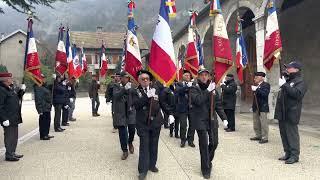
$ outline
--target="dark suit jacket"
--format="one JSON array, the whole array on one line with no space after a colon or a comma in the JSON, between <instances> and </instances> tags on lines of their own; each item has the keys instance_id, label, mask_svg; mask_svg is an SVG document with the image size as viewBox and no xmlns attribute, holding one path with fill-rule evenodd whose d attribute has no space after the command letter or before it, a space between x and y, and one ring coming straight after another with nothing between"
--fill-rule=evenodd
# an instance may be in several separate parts
<instances>
[{"instance_id":1,"label":"dark suit jacket","mask_svg":"<svg viewBox=\"0 0 320 180\"><path fill-rule=\"evenodd\" d=\"M252 106L253 112L259 111L260 112L269 112L268 95L269 97L270 89L270 84L266 82L262 82L255 92L253 92L254 94L253 104Z\"/></svg>"}]
</instances>

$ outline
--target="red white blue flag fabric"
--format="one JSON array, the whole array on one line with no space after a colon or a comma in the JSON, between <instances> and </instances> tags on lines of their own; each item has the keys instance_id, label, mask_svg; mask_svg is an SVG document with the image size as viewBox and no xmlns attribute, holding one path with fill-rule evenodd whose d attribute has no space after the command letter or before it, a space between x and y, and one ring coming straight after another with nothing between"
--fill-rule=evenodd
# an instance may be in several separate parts
<instances>
[{"instance_id":1,"label":"red white blue flag fabric","mask_svg":"<svg viewBox=\"0 0 320 180\"><path fill-rule=\"evenodd\" d=\"M196 22L195 24L196 13L194 12L193 12L190 17L190 23L188 35L188 42L184 64L185 69L189 71L192 75L193 77L197 77L198 72L199 68L199 55L197 50L196 35L195 30L194 30L196 26L195 27Z\"/></svg>"},{"instance_id":2,"label":"red white blue flag fabric","mask_svg":"<svg viewBox=\"0 0 320 180\"><path fill-rule=\"evenodd\" d=\"M107 59L105 54L106 50L104 45L102 45L101 50L101 55L100 70L100 77L104 77L106 74L108 68L108 64Z\"/></svg>"},{"instance_id":3,"label":"red white blue flag fabric","mask_svg":"<svg viewBox=\"0 0 320 180\"><path fill-rule=\"evenodd\" d=\"M134 17L132 17L128 16L128 29L126 39L126 46L125 44L126 52L125 59L124 70L132 77L136 80L137 80L137 72L143 68L142 65L140 51L139 44L136 31L136 27L134 19Z\"/></svg>"},{"instance_id":4,"label":"red white blue flag fabric","mask_svg":"<svg viewBox=\"0 0 320 180\"><path fill-rule=\"evenodd\" d=\"M245 41L242 34L242 26L241 21L239 16L238 18L238 22L236 28L236 32L238 35L236 43L236 65L238 78L240 82L240 84L243 84L243 71L245 68L248 62L248 57L246 49Z\"/></svg>"},{"instance_id":5,"label":"red white blue flag fabric","mask_svg":"<svg viewBox=\"0 0 320 180\"><path fill-rule=\"evenodd\" d=\"M26 43L26 47L25 58L24 67L26 75L30 78L38 85L42 85L43 83L43 79L41 75L41 71L40 69L41 65L36 45L36 41L33 34L33 30L32 28L33 22L32 18L29 18L28 21L27 39Z\"/></svg>"},{"instance_id":6,"label":"red white blue flag fabric","mask_svg":"<svg viewBox=\"0 0 320 180\"><path fill-rule=\"evenodd\" d=\"M210 11L209 16L214 16L218 13L221 13L221 9L220 0L211 0L210 5Z\"/></svg>"},{"instance_id":7,"label":"red white blue flag fabric","mask_svg":"<svg viewBox=\"0 0 320 180\"><path fill-rule=\"evenodd\" d=\"M232 59L232 52L226 28L226 24L225 24L223 16L221 12L220 0L215 0L211 2L215 5L213 7L219 9L214 9L211 11L215 13L214 22L213 41L213 45L214 67L213 67L215 75L215 80L216 84L220 85L220 83L224 78L231 68L233 64Z\"/></svg>"},{"instance_id":8,"label":"red white blue flag fabric","mask_svg":"<svg viewBox=\"0 0 320 180\"><path fill-rule=\"evenodd\" d=\"M175 3L176 0L166 0L166 6L168 6L168 9L169 17L176 17L176 3L175 5L176 1Z\"/></svg>"},{"instance_id":9,"label":"red white blue flag fabric","mask_svg":"<svg viewBox=\"0 0 320 180\"><path fill-rule=\"evenodd\" d=\"M263 59L264 66L266 70L270 71L274 63L275 62L279 60L281 51L282 51L282 44L280 32L277 15L276 8L274 2L274 0L270 0L268 6L268 13L266 29L266 33L264 51L264 61Z\"/></svg>"},{"instance_id":10,"label":"red white blue flag fabric","mask_svg":"<svg viewBox=\"0 0 320 180\"><path fill-rule=\"evenodd\" d=\"M66 38L66 53L67 59L68 69L68 73L69 77L73 77L74 68L73 66L73 62L72 47L70 41L70 35L69 31L70 31L68 27Z\"/></svg>"},{"instance_id":11,"label":"red white blue flag fabric","mask_svg":"<svg viewBox=\"0 0 320 180\"><path fill-rule=\"evenodd\" d=\"M160 82L166 86L168 86L172 84L176 76L176 69L174 49L173 45L173 41L171 31L169 24L169 8L166 4L166 0L161 0L160 10L158 20L151 45L150 57L149 62L149 70Z\"/></svg>"},{"instance_id":12,"label":"red white blue flag fabric","mask_svg":"<svg viewBox=\"0 0 320 180\"><path fill-rule=\"evenodd\" d=\"M81 48L81 60L82 70L82 74L84 74L88 71L88 67L85 52L84 54L84 50L85 49Z\"/></svg>"},{"instance_id":13,"label":"red white blue flag fabric","mask_svg":"<svg viewBox=\"0 0 320 180\"><path fill-rule=\"evenodd\" d=\"M67 70L68 69L67 58L65 45L63 40L64 34L63 35L64 28L62 27L60 27L59 30L58 44L56 54L55 61L56 59L56 64L55 69L58 74L62 76Z\"/></svg>"},{"instance_id":14,"label":"red white blue flag fabric","mask_svg":"<svg viewBox=\"0 0 320 180\"><path fill-rule=\"evenodd\" d=\"M75 77L73 78L78 79L82 74L82 67L80 61L79 56L77 52L77 48L75 44L74 44L72 48L73 61L72 62L72 67L71 71L73 72L69 73L73 75L70 77L69 75L69 78Z\"/></svg>"}]
</instances>

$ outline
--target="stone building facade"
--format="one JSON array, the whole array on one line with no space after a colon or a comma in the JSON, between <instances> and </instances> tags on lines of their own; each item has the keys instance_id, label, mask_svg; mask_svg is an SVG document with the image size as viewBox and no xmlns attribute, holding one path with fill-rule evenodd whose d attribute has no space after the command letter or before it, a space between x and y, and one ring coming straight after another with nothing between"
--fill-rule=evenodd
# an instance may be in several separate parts
<instances>
[{"instance_id":1,"label":"stone building facade","mask_svg":"<svg viewBox=\"0 0 320 180\"><path fill-rule=\"evenodd\" d=\"M283 44L283 49L281 64L286 63L296 58L300 60L304 65L304 72L305 77L310 85L309 90L304 101L305 107L319 108L319 97L315 96L316 92L320 92L320 85L316 81L315 75L320 64L316 59L320 56L320 48L317 40L310 37L310 32L314 37L319 37L320 35L316 27L319 27L319 21L315 19L320 15L316 7L319 7L320 2L309 0L277 0L276 5L278 12L279 23ZM229 37L235 58L235 48L237 36L235 32L236 19L238 11L243 21L243 33L246 41L249 60L249 64L244 73L245 83L239 87L238 107L240 112L249 112L252 101L252 96L251 87L253 80L253 73L256 71L265 71L263 64L263 57L267 12L267 8L268 0L221 0L222 12L226 22ZM199 12L197 20L197 25L199 33L202 39L205 61L205 66L211 69L213 61L212 58L212 37L213 33L212 29L212 18L208 16L209 12L209 7L207 6ZM267 71L267 80L272 87L269 99L271 110L269 114L269 119L273 118L275 102L279 88L278 83L278 79L280 75L280 66L278 62L269 73ZM184 51L188 41L188 25L174 35L174 45L176 57ZM233 73L236 74L235 68L233 68Z\"/></svg>"}]
</instances>

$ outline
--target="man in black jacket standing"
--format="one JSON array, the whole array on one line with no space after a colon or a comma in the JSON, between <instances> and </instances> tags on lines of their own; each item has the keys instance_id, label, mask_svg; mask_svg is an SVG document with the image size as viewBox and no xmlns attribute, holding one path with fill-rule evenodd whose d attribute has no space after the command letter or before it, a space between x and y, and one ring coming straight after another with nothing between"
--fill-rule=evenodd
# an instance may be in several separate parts
<instances>
[{"instance_id":1,"label":"man in black jacket standing","mask_svg":"<svg viewBox=\"0 0 320 180\"><path fill-rule=\"evenodd\" d=\"M195 147L194 142L193 144L195 130L193 128L190 121L190 118L188 118L189 114L189 103L190 105L189 96L189 92L190 88L192 85L191 79L192 77L190 72L186 70L183 73L183 81L181 82L176 83L175 95L176 113L176 117L180 123L180 129L181 147L185 147L185 144L188 139L188 145L192 147ZM187 132L187 130L188 121L189 119L189 127Z\"/></svg>"},{"instance_id":2,"label":"man in black jacket standing","mask_svg":"<svg viewBox=\"0 0 320 180\"><path fill-rule=\"evenodd\" d=\"M90 85L89 86L89 91L88 89L89 96L91 100L92 104L92 116L95 117L100 116L99 112L98 114L99 105L100 107L99 94L98 94L100 87L100 81L99 83L98 78L97 76L93 76L92 79L92 81Z\"/></svg>"},{"instance_id":3,"label":"man in black jacket standing","mask_svg":"<svg viewBox=\"0 0 320 180\"><path fill-rule=\"evenodd\" d=\"M237 89L237 85L235 82L233 74L227 74L226 79L226 81L221 83L222 93L222 103L224 110L225 114L227 115L228 121L228 128L224 130L226 130L226 132L231 132L235 131L235 115L236 97L237 99L236 93Z\"/></svg>"},{"instance_id":4,"label":"man in black jacket standing","mask_svg":"<svg viewBox=\"0 0 320 180\"><path fill-rule=\"evenodd\" d=\"M66 103L66 89L64 85L63 85L64 83L62 77L58 75L58 76L55 77L56 79L54 83L53 90L53 105L55 110L54 121L54 128L55 132L62 132L66 129L61 128L61 119L63 119L63 108L67 108Z\"/></svg>"},{"instance_id":5,"label":"man in black jacket standing","mask_svg":"<svg viewBox=\"0 0 320 180\"><path fill-rule=\"evenodd\" d=\"M71 121L76 121L76 118L74 118L73 113L75 109L76 95L76 85L77 83L75 78L73 77L72 77L67 84L67 88L69 97L69 106L70 106L68 114L68 120Z\"/></svg>"},{"instance_id":6,"label":"man in black jacket standing","mask_svg":"<svg viewBox=\"0 0 320 180\"><path fill-rule=\"evenodd\" d=\"M159 94L159 90L151 87L151 82L153 78L152 74L149 72L144 70L140 70L137 75L138 75L138 79L139 85L136 89L133 98L133 104L136 110L136 125L137 133L140 139L139 158L138 170L139 172L139 180L143 180L146 176L148 171L149 170L156 173L160 170L156 166L158 154L158 144L162 122L163 120L160 110Z\"/></svg>"},{"instance_id":7,"label":"man in black jacket standing","mask_svg":"<svg viewBox=\"0 0 320 180\"><path fill-rule=\"evenodd\" d=\"M250 138L250 140L255 141L259 141L260 144L268 143L269 123L269 121L267 117L267 113L269 112L269 108L268 99L270 91L270 84L264 81L266 74L263 72L256 72L255 74L254 81L255 85L252 85L252 89L254 96L252 108L253 112L253 125L256 136L252 138Z\"/></svg>"},{"instance_id":8,"label":"man in black jacket standing","mask_svg":"<svg viewBox=\"0 0 320 180\"><path fill-rule=\"evenodd\" d=\"M200 69L198 73L198 82L190 88L191 103L190 110L190 119L194 128L197 132L199 139L199 145L201 160L201 170L202 174L205 179L209 179L211 175L212 165L212 161L214 157L215 151L218 145L218 122L216 112L224 123L225 127L226 127L228 123L227 118L223 110L220 97L217 90L214 82L210 80L210 74L208 70L204 69Z\"/></svg>"},{"instance_id":9,"label":"man in black jacket standing","mask_svg":"<svg viewBox=\"0 0 320 180\"><path fill-rule=\"evenodd\" d=\"M18 139L18 125L22 123L21 110L21 105L22 95L25 93L20 92L16 92L12 86L13 86L12 74L5 72L0 72L0 123L4 130L4 141L6 150L5 157L5 161L19 161L19 159L23 157L23 155L19 155L15 153L17 145ZM19 91L25 91L20 89Z\"/></svg>"},{"instance_id":10,"label":"man in black jacket standing","mask_svg":"<svg viewBox=\"0 0 320 180\"><path fill-rule=\"evenodd\" d=\"M281 89L278 96L275 113L275 119L279 119L279 128L282 141L283 147L285 154L283 157L279 158L279 160L285 161L286 164L291 164L295 163L299 161L300 149L300 139L299 135L298 126L300 120L302 105L302 101L307 89L306 85L301 75L302 63L294 61L286 65L286 73L285 71L286 80L283 76L279 81L279 85Z\"/></svg>"},{"instance_id":11,"label":"man in black jacket standing","mask_svg":"<svg viewBox=\"0 0 320 180\"><path fill-rule=\"evenodd\" d=\"M41 85L34 84L34 90L35 104L37 111L39 115L39 126L40 140L51 140L49 139L54 137L49 135L49 134L51 119L52 98L52 94L51 89L49 89L45 81L45 77L46 76L42 75L44 83Z\"/></svg>"}]
</instances>

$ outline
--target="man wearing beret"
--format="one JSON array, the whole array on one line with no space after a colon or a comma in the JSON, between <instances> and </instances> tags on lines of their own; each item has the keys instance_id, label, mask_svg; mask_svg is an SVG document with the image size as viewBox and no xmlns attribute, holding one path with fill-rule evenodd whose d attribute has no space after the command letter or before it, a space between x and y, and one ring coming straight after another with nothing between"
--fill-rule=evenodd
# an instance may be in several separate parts
<instances>
[{"instance_id":1,"label":"man wearing beret","mask_svg":"<svg viewBox=\"0 0 320 180\"><path fill-rule=\"evenodd\" d=\"M217 113L221 119L224 123L224 126L227 127L228 121L223 109L221 101L220 96L216 88L214 81L210 80L210 74L208 70L204 69L200 69L198 73L198 82L194 85L190 87L190 96L191 100L190 111L190 120L193 127L197 132L199 141L199 145L201 160L201 170L202 174L205 179L209 179L211 175L212 167L212 161L214 157L216 149L218 145L218 126Z\"/></svg>"},{"instance_id":2,"label":"man wearing beret","mask_svg":"<svg viewBox=\"0 0 320 180\"><path fill-rule=\"evenodd\" d=\"M20 161L18 160L24 156L16 154L16 150L18 139L18 125L22 123L21 110L21 99L18 95L13 88L13 81L11 73L4 72L0 72L0 123L4 130L4 141L6 150L5 157L5 161Z\"/></svg>"},{"instance_id":3,"label":"man wearing beret","mask_svg":"<svg viewBox=\"0 0 320 180\"><path fill-rule=\"evenodd\" d=\"M132 96L135 90L132 83L130 82L130 78L127 72L124 71L120 73L121 80L121 84L113 84L113 100L112 107L113 111L112 114L115 127L119 130L119 137L121 148L123 152L121 159L126 160L128 156L128 147L129 145L129 150L132 155L134 152L133 142L135 133L136 115L135 108L133 107Z\"/></svg>"},{"instance_id":4,"label":"man wearing beret","mask_svg":"<svg viewBox=\"0 0 320 180\"><path fill-rule=\"evenodd\" d=\"M226 79L225 81L221 83L222 95L222 103L224 110L225 114L227 115L228 121L228 126L225 130L227 131L225 132L231 132L235 131L235 114L236 98L237 85L235 82L233 74L228 74L226 75Z\"/></svg>"},{"instance_id":5,"label":"man wearing beret","mask_svg":"<svg viewBox=\"0 0 320 180\"><path fill-rule=\"evenodd\" d=\"M156 173L160 170L156 166L158 155L158 144L160 132L163 120L160 110L159 94L159 90L150 85L153 78L152 74L145 70L141 70L137 73L138 77L139 86L137 87L133 96L133 104L136 110L136 125L137 133L140 139L139 156L138 170L139 172L139 180L145 179L147 174L149 170L152 172ZM163 109L166 107L160 107Z\"/></svg>"},{"instance_id":6,"label":"man wearing beret","mask_svg":"<svg viewBox=\"0 0 320 180\"><path fill-rule=\"evenodd\" d=\"M254 81L255 85L252 85L252 90L254 95L252 108L253 112L253 126L255 134L255 137L250 138L250 140L255 141L259 141L260 144L268 143L269 121L267 117L267 113L269 112L268 98L270 91L270 84L264 81L265 79L266 74L263 72L256 72L255 74Z\"/></svg>"},{"instance_id":7,"label":"man wearing beret","mask_svg":"<svg viewBox=\"0 0 320 180\"><path fill-rule=\"evenodd\" d=\"M279 81L280 91L278 95L275 112L275 119L279 119L279 128L282 141L283 147L285 154L283 157L279 158L279 160L283 161L287 164L293 164L299 161L300 149L300 140L299 136L298 125L300 120L302 105L302 101L307 90L307 88L302 76L301 72L302 68L302 64L298 61L294 61L284 66L286 67L284 75Z\"/></svg>"}]
</instances>

